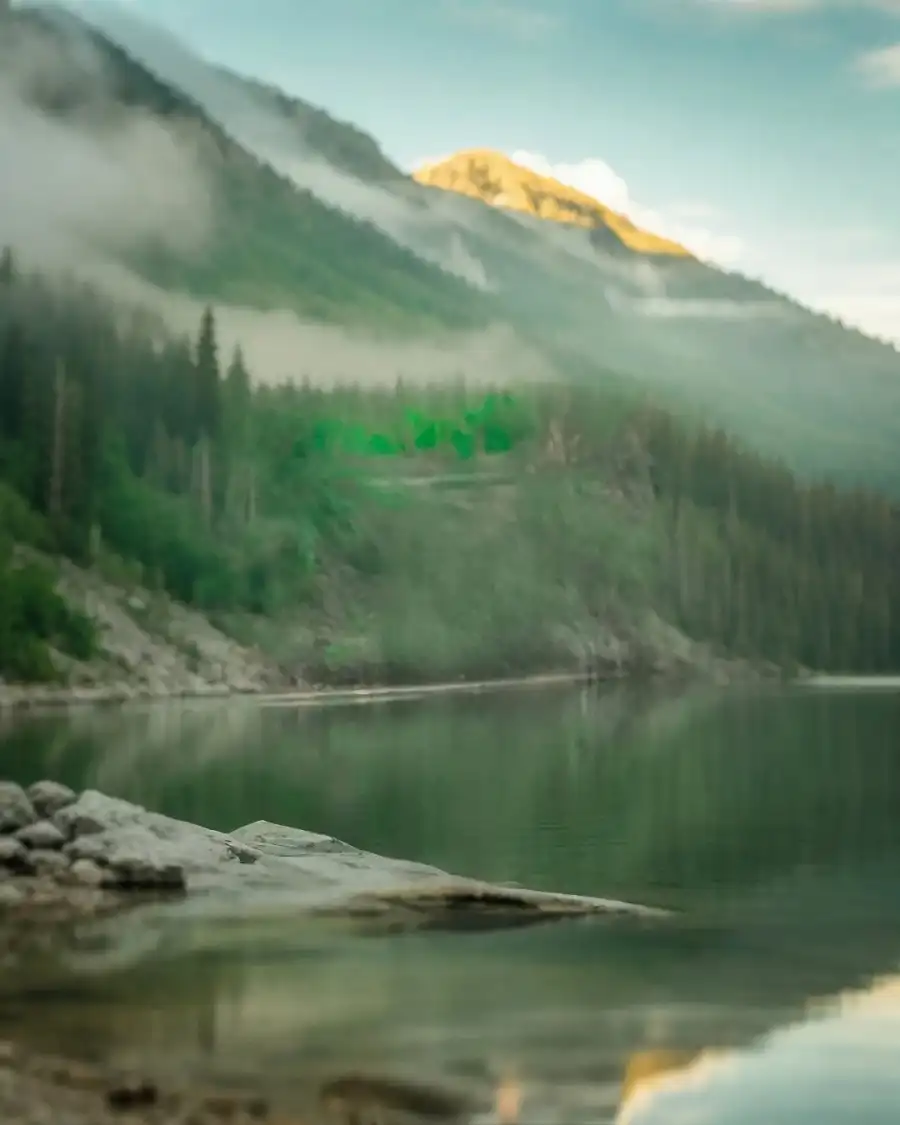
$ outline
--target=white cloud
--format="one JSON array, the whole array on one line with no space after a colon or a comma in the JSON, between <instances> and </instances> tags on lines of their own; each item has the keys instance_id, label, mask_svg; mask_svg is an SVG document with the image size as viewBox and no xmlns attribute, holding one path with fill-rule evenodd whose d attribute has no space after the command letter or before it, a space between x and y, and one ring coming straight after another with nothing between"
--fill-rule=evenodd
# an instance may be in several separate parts
<instances>
[{"instance_id":1,"label":"white cloud","mask_svg":"<svg viewBox=\"0 0 900 1125\"><path fill-rule=\"evenodd\" d=\"M900 86L900 42L889 46L872 50L860 55L856 63L858 70L869 85L880 88Z\"/></svg>"},{"instance_id":2,"label":"white cloud","mask_svg":"<svg viewBox=\"0 0 900 1125\"><path fill-rule=\"evenodd\" d=\"M743 249L743 241L735 234L716 230L708 224L716 214L715 208L702 202L679 203L667 208L649 208L633 199L627 182L602 160L590 158L573 163L552 163L540 154L518 151L510 154L513 161L577 189L627 217L641 228L678 242L701 259L728 266L738 262Z\"/></svg>"}]
</instances>

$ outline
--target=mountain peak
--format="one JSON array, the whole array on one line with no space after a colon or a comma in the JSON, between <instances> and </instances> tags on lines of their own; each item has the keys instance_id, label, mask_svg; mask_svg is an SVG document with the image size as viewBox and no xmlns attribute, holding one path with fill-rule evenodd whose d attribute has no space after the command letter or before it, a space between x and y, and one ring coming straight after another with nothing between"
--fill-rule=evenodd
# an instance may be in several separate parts
<instances>
[{"instance_id":1,"label":"mountain peak","mask_svg":"<svg viewBox=\"0 0 900 1125\"><path fill-rule=\"evenodd\" d=\"M661 236L637 227L631 220L586 193L514 162L503 153L487 149L470 149L422 166L413 173L413 178L421 184L470 196L497 207L528 214L541 219L592 229L607 228L629 249L640 254L686 258L693 256L684 247Z\"/></svg>"}]
</instances>

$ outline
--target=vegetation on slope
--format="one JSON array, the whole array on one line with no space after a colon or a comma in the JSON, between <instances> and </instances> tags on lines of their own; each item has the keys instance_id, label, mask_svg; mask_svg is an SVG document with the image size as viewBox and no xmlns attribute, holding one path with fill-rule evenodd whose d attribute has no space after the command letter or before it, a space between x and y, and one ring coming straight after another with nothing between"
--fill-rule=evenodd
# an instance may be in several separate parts
<instances>
[{"instance_id":1,"label":"vegetation on slope","mask_svg":"<svg viewBox=\"0 0 900 1125\"><path fill-rule=\"evenodd\" d=\"M238 146L189 98L165 84L102 36L83 27L77 33L87 36L100 64L99 73L89 52L74 50L64 29L38 12L19 15L4 46L11 58L25 54L27 45L41 39L57 47L55 70L30 87L27 96L46 113L69 118L72 128L128 128L131 114L138 110L161 121L197 155L210 195L215 219L213 231L202 248L181 254L168 243L145 243L126 256L128 263L148 280L167 289L262 309L290 309L317 320L389 329L479 328L489 321L493 309L482 295L454 276L417 257L371 225L326 206L312 194L298 189Z\"/></svg>"},{"instance_id":2,"label":"vegetation on slope","mask_svg":"<svg viewBox=\"0 0 900 1125\"><path fill-rule=\"evenodd\" d=\"M670 240L639 228L629 219L581 191L515 163L501 153L488 150L466 150L437 163L423 166L415 171L414 178L422 185L458 192L494 206L524 213L534 217L612 233L622 246L636 253L684 258L691 256L685 248Z\"/></svg>"},{"instance_id":3,"label":"vegetation on slope","mask_svg":"<svg viewBox=\"0 0 900 1125\"><path fill-rule=\"evenodd\" d=\"M719 431L691 428L647 403L607 389L564 386L515 390L485 414L483 387L318 390L304 385L254 389L239 353L224 364L217 351L214 313L206 312L196 341L175 340L128 317L86 288L22 274L8 253L0 270L0 479L40 515L56 547L85 563L111 551L139 566L143 581L259 636L276 635L283 664L330 679L393 680L522 673L572 666L616 667L616 646L628 639L632 667L652 613L729 652L832 669L885 670L900 662L900 511L882 496L801 485L786 469L747 452ZM472 487L448 493L408 482L451 472L472 481ZM348 447L335 438L335 420L359 430ZM57 624L34 629L37 637L68 631Z\"/></svg>"}]
</instances>

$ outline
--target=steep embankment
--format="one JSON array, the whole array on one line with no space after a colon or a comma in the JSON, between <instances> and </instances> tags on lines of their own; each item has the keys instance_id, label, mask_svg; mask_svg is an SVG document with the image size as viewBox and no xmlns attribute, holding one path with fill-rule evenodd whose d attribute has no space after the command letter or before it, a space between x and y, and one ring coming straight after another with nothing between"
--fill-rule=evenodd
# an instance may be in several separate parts
<instances>
[{"instance_id":1,"label":"steep embankment","mask_svg":"<svg viewBox=\"0 0 900 1125\"><path fill-rule=\"evenodd\" d=\"M254 694L285 689L292 683L273 661L258 650L243 646L214 626L205 616L163 595L133 585L130 589L104 579L97 571L86 570L61 559L52 564L58 573L58 589L68 604L94 622L97 630L97 654L88 660L79 660L55 650L52 655L61 682L45 684L0 683L0 706L71 701L114 700Z\"/></svg>"},{"instance_id":2,"label":"steep embankment","mask_svg":"<svg viewBox=\"0 0 900 1125\"><path fill-rule=\"evenodd\" d=\"M288 621L244 621L240 631L262 637L262 646L239 642L199 612L162 594L134 585L122 586L64 560L57 560L58 589L68 605L94 622L97 632L97 654L82 661L50 649L59 680L49 683L0 682L0 708L65 703L116 702L144 699L207 698L292 692L364 691L373 693L404 689L392 681L393 670L373 655L373 639L334 625L326 634L316 615L294 613ZM701 679L723 683L758 675L763 667L716 656L708 646L696 643L651 612L645 610L615 624L592 622L589 633L572 632L566 644L547 654L546 676L616 680L633 676L668 680ZM487 688L492 681L472 678L461 664L449 682L429 683L426 671L417 685L434 691L459 690L470 679L472 688ZM536 686L546 677L535 676Z\"/></svg>"}]
</instances>

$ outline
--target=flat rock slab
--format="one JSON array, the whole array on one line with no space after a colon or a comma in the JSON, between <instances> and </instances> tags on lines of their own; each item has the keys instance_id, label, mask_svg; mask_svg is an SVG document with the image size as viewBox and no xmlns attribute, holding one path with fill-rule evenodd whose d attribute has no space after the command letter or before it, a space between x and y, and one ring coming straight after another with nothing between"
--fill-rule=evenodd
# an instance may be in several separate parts
<instances>
[{"instance_id":1,"label":"flat rock slab","mask_svg":"<svg viewBox=\"0 0 900 1125\"><path fill-rule=\"evenodd\" d=\"M70 840L69 850L86 850L89 860L112 870L157 873L159 889L183 887L186 896L175 903L175 909L242 917L254 912L295 913L382 917L400 925L466 928L470 923L501 926L590 914L651 919L663 917L666 912L609 900L507 887L456 877L431 866L375 855L331 837L260 820L227 834L154 813L134 804L89 789L56 813L53 821ZM155 879L148 877L142 885L153 885Z\"/></svg>"}]
</instances>

